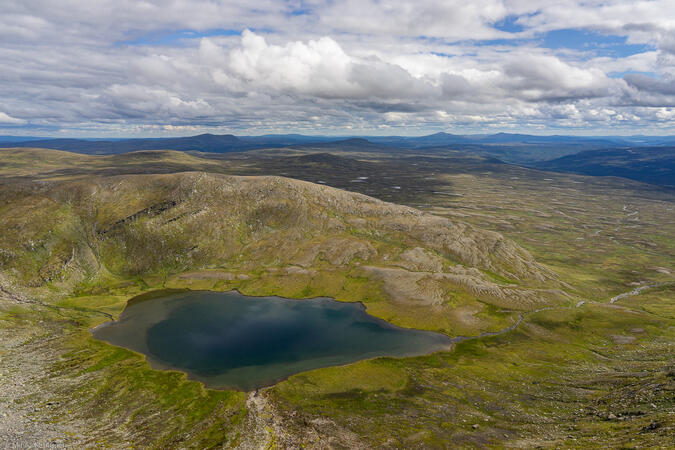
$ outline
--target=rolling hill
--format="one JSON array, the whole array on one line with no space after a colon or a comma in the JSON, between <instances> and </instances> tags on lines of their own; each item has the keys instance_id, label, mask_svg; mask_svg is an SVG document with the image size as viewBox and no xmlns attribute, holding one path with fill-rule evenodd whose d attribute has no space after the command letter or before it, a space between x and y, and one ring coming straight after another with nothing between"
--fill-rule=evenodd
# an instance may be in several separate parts
<instances>
[{"instance_id":1,"label":"rolling hill","mask_svg":"<svg viewBox=\"0 0 675 450\"><path fill-rule=\"evenodd\" d=\"M540 172L473 155L394 155L352 152L347 141L326 154L310 148L222 154L146 151L102 156L41 149L0 150L0 355L2 359L0 408L7 413L0 437L14 443L13 431L74 447L235 448L324 448L441 447L557 447L575 439L580 448L619 447L627 441L654 448L672 435L673 343L672 226L667 214L673 195L655 187L623 179ZM140 354L95 340L89 330L119 316L130 298L150 298L162 289L238 290L247 295L277 295L299 299L321 296L362 303L369 313L401 326L434 330L463 338L450 350L413 358L380 358L300 373L276 385L249 393L209 389L179 372L152 369ZM622 295L638 287L640 296Z\"/></svg>"},{"instance_id":2,"label":"rolling hill","mask_svg":"<svg viewBox=\"0 0 675 450\"><path fill-rule=\"evenodd\" d=\"M636 147L638 148L609 149L586 151L543 162L531 164L539 169L561 172L568 172L596 176L608 176L621 177L657 185L669 187L675 187L675 147Z\"/></svg>"},{"instance_id":3,"label":"rolling hill","mask_svg":"<svg viewBox=\"0 0 675 450\"><path fill-rule=\"evenodd\" d=\"M671 137L601 137L547 136L501 133L486 135L457 135L442 132L430 135L417 137L386 136L351 137L307 136L294 134L283 135L244 136L204 134L196 136L169 138L104 140L98 139L67 139L31 138L10 136L0 137L0 148L19 147L47 148L86 154L118 154L144 150L162 150L195 151L210 153L221 153L238 152L257 149L286 148L296 148L306 151L340 151L406 154L440 154L459 151L464 153L492 157L512 164L532 164L586 151L633 147L640 145L662 146L673 145L675 139Z\"/></svg>"}]
</instances>

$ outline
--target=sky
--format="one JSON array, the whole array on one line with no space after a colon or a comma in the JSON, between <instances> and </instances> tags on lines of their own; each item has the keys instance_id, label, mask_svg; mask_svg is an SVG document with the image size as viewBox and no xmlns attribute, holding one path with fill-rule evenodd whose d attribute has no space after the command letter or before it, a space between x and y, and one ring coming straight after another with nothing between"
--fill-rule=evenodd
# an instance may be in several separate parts
<instances>
[{"instance_id":1,"label":"sky","mask_svg":"<svg viewBox=\"0 0 675 450\"><path fill-rule=\"evenodd\" d=\"M641 134L675 134L675 0L624 1L526 0L259 0L250 2L222 0L1 0L0 13L0 135L116 137L189 135L206 132L245 135L284 133L343 135L419 135L442 131L454 133L523 132L537 134L614 135Z\"/></svg>"}]
</instances>

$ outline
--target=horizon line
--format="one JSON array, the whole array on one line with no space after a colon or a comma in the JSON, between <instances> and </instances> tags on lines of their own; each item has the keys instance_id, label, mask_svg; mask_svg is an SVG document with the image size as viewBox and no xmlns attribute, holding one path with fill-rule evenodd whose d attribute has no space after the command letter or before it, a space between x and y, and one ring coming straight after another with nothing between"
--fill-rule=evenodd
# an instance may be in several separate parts
<instances>
[{"instance_id":1,"label":"horizon line","mask_svg":"<svg viewBox=\"0 0 675 450\"><path fill-rule=\"evenodd\" d=\"M385 138L389 137L412 138L419 138L442 134L461 137L508 135L512 136L516 135L538 137L563 137L598 138L635 138L639 137L660 138L675 137L675 134L534 134L530 132L510 132L500 131L494 132L456 133L444 131L416 135L394 134L306 134L297 132L253 134L236 134L232 132L219 133L207 132L192 134L171 134L160 136L155 135L141 136L126 135L106 136L84 135L65 136L53 135L25 135L15 134L0 135L0 143L5 138L17 138L35 140L51 140L64 139L95 140L100 141L111 140L162 139L187 138L208 135L217 136L252 137L250 138L276 136L297 136L323 138L342 138L346 139L355 138Z\"/></svg>"}]
</instances>

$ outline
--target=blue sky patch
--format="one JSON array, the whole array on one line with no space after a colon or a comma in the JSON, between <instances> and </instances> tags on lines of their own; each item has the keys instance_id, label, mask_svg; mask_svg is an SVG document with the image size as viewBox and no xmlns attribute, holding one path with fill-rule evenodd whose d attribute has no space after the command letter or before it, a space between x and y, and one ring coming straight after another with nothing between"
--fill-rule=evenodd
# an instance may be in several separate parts
<instances>
[{"instance_id":1,"label":"blue sky patch","mask_svg":"<svg viewBox=\"0 0 675 450\"><path fill-rule=\"evenodd\" d=\"M510 33L515 33L522 32L524 29L522 25L516 23L520 16L514 15L509 15L503 19L494 23L493 27L498 30Z\"/></svg>"},{"instance_id":2,"label":"blue sky patch","mask_svg":"<svg viewBox=\"0 0 675 450\"><path fill-rule=\"evenodd\" d=\"M636 54L654 50L652 46L644 44L627 44L625 36L610 35L606 35L592 31L576 29L562 29L548 32L542 36L542 42L541 46L550 49L567 49L585 52L590 52L597 56L617 58L627 57Z\"/></svg>"}]
</instances>

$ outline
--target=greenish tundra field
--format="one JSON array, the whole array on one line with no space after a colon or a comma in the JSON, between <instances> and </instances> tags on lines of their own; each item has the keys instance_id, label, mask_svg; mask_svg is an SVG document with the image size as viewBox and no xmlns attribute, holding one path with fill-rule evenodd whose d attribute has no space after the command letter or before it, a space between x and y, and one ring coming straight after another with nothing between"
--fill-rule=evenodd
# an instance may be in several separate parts
<instances>
[{"instance_id":1,"label":"greenish tundra field","mask_svg":"<svg viewBox=\"0 0 675 450\"><path fill-rule=\"evenodd\" d=\"M0 149L0 447L226 448L675 448L675 191L624 179L537 171L448 150L431 155L409 151L396 154L304 147L221 154L166 151L146 151L109 156L91 156L44 149ZM211 390L180 372L152 370L143 355L93 339L89 329L118 317L130 298L169 288L225 291L235 289L247 295L274 295L300 299L327 296L346 302L364 302L367 312L396 325L472 337L449 350L415 358L380 358L299 373L275 385L250 392Z\"/></svg>"}]
</instances>

